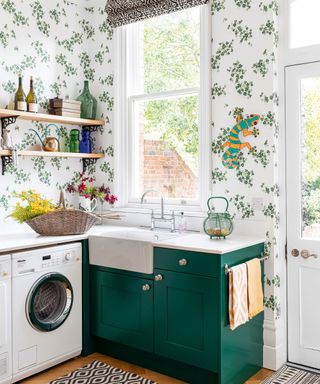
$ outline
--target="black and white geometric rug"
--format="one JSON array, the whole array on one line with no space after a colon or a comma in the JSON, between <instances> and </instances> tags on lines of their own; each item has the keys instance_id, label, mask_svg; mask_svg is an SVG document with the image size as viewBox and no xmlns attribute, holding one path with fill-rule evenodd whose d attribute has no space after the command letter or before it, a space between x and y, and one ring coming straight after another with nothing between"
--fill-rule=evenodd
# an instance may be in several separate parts
<instances>
[{"instance_id":1,"label":"black and white geometric rug","mask_svg":"<svg viewBox=\"0 0 320 384\"><path fill-rule=\"evenodd\" d=\"M262 384L316 384L320 384L320 375L314 373L284 365L281 369L276 372L269 378L262 382Z\"/></svg>"},{"instance_id":2,"label":"black and white geometric rug","mask_svg":"<svg viewBox=\"0 0 320 384\"><path fill-rule=\"evenodd\" d=\"M127 372L118 368L113 367L102 362L96 360L87 365L68 374L56 380L50 382L49 384L158 384L150 380L144 378L138 375L133 373Z\"/></svg>"}]
</instances>

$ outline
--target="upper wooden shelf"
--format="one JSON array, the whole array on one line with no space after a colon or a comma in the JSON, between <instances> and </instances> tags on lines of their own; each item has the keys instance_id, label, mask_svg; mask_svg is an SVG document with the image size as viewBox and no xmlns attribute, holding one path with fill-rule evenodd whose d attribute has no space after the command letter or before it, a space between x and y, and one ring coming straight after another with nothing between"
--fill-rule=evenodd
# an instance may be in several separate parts
<instances>
[{"instance_id":1,"label":"upper wooden shelf","mask_svg":"<svg viewBox=\"0 0 320 384\"><path fill-rule=\"evenodd\" d=\"M105 124L105 120L96 120L77 118L70 117L66 117L54 115L39 113L34 113L18 111L14 110L2 109L0 107L0 118L12 117L16 117L19 119L24 120L44 122L70 125L89 126L101 126Z\"/></svg>"}]
</instances>

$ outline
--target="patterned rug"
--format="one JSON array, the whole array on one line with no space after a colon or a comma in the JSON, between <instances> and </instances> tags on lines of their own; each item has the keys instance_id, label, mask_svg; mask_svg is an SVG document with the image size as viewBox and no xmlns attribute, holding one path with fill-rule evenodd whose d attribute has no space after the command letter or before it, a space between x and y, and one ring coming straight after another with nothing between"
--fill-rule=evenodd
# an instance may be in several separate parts
<instances>
[{"instance_id":1,"label":"patterned rug","mask_svg":"<svg viewBox=\"0 0 320 384\"><path fill-rule=\"evenodd\" d=\"M262 382L262 384L316 384L320 384L320 374L317 374L285 365L269 378Z\"/></svg>"},{"instance_id":2,"label":"patterned rug","mask_svg":"<svg viewBox=\"0 0 320 384\"><path fill-rule=\"evenodd\" d=\"M50 382L49 384L158 384L150 380L144 378L138 375L133 373L127 372L118 368L113 367L102 362L96 360L87 365L68 374L56 380Z\"/></svg>"}]
</instances>

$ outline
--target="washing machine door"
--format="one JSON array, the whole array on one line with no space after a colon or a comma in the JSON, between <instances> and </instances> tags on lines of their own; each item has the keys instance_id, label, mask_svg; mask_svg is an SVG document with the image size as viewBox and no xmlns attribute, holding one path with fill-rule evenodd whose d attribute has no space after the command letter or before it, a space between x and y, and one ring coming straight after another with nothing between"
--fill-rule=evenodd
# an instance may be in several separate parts
<instances>
[{"instance_id":1,"label":"washing machine door","mask_svg":"<svg viewBox=\"0 0 320 384\"><path fill-rule=\"evenodd\" d=\"M31 325L36 329L43 332L49 332L54 330L61 326L68 317L71 311L73 300L73 290L71 284L67 278L61 274L55 273L49 273L38 279L29 292L26 303L26 314Z\"/></svg>"}]
</instances>

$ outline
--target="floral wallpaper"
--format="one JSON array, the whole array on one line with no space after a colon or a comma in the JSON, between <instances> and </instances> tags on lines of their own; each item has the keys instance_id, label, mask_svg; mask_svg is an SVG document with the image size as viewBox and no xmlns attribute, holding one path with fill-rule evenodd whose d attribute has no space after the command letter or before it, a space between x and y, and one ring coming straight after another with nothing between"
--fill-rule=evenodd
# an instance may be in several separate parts
<instances>
[{"instance_id":1,"label":"floral wallpaper","mask_svg":"<svg viewBox=\"0 0 320 384\"><path fill-rule=\"evenodd\" d=\"M266 318L274 320L279 319L281 315L279 292L281 281L277 268L279 227L280 223L278 200L280 194L278 180L277 159L279 128L278 115L279 97L277 91L277 47L279 39L277 24L278 10L278 2L273 0L211 0L212 22L212 108L213 114L212 131L213 139L212 143L213 165L212 178L213 194L226 196L231 202L232 212L236 218L245 220L242 225L246 225L249 234L251 221L253 226L256 220L264 221L266 229L266 240L265 252L272 257L265 264L265 296ZM236 124L237 114L249 115L258 114L262 117L256 127L255 135L248 137L239 136L241 142L250 142L252 149L244 147L237 156L238 166L234 169L227 169L223 166L221 158L226 149L221 146L228 140L231 128ZM254 210L253 198L263 198L262 210Z\"/></svg>"},{"instance_id":2,"label":"floral wallpaper","mask_svg":"<svg viewBox=\"0 0 320 384\"><path fill-rule=\"evenodd\" d=\"M277 267L279 228L280 223L278 198L279 194L277 161L279 129L278 114L279 97L277 91L277 46L279 38L277 25L278 5L276 0L211 0L212 26L212 127L212 194L225 196L230 200L233 214L244 223L249 233L256 220L262 221L266 228L266 251L271 257L265 266L265 294L266 318L276 320L282 315L279 294L281 280ZM84 78L89 80L91 92L98 100L98 117L105 118L108 124L94 135L96 148L105 152L106 157L88 170L102 181L111 185L114 177L113 164L113 81L113 31L107 23L104 11L104 2L57 0L49 3L43 0L0 0L0 106L4 107L9 104L17 86L17 76L21 71L24 75L24 90L28 91L28 77L34 74L37 94L42 108L46 108L48 98L58 95L75 98L81 90ZM6 216L12 203L11 196L12 191L32 187L56 198L58 189L83 168L79 160L31 158L21 158L19 167L10 166L6 176L1 176L0 191L0 228L7 222ZM234 169L225 169L221 160L224 150L221 145L226 142L238 114L260 114L261 119L256 127L256 135L245 139L253 145L250 150L244 147L237 156L238 166ZM38 141L28 129L32 127L44 135L46 124L18 121L11 127L15 141L21 149L29 148ZM58 136L63 146L67 145L69 128L58 126L57 132L51 128L51 133ZM262 211L254 210L252 198L263 198Z\"/></svg>"},{"instance_id":3,"label":"floral wallpaper","mask_svg":"<svg viewBox=\"0 0 320 384\"><path fill-rule=\"evenodd\" d=\"M98 99L98 118L105 118L108 124L93 135L96 149L104 152L107 156L89 169L90 174L94 174L106 184L113 184L113 145L111 124L113 107L112 30L107 24L104 12L104 3L83 0L79 1L58 0L51 2L36 0L28 2L21 0L0 0L0 107L4 108L12 103L17 84L18 74L23 73L23 83L25 94L29 89L29 77L34 76L37 97L42 111L46 111L49 98L57 96L76 98L82 90L84 78L89 80L91 93ZM10 165L5 176L1 176L0 189L0 227L10 222L6 217L13 202L11 195L13 191L28 188L34 188L53 198L58 198L59 188L71 180L75 173L82 170L81 160L75 159L27 157L21 158L18 166ZM47 124L43 123L34 123L19 120L9 128L19 149L30 149L35 145L39 145L39 141L29 129L34 128L44 138ZM70 129L76 126L59 126L56 128L50 125L48 133L59 138L62 150L67 149Z\"/></svg>"}]
</instances>

